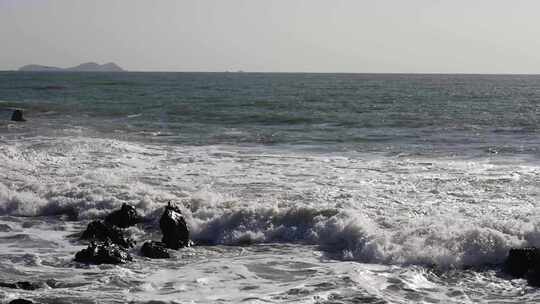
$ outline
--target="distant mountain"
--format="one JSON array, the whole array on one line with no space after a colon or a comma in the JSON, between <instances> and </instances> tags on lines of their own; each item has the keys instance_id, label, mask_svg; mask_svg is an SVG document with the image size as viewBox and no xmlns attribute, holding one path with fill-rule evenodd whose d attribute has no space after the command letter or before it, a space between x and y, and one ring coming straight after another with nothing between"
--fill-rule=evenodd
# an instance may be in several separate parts
<instances>
[{"instance_id":1,"label":"distant mountain","mask_svg":"<svg viewBox=\"0 0 540 304\"><path fill-rule=\"evenodd\" d=\"M100 65L94 62L87 62L89 63L84 63L74 67L68 68L65 70L70 71L74 71L95 72L119 72L124 71L123 69L114 63L110 62L102 65Z\"/></svg>"},{"instance_id":2,"label":"distant mountain","mask_svg":"<svg viewBox=\"0 0 540 304\"><path fill-rule=\"evenodd\" d=\"M94 62L89 62L78 65L74 67L67 68L63 68L47 66L31 64L32 65L26 65L20 68L19 67L19 71L44 72L70 72L68 71L75 72L120 72L125 71L120 67L116 64L112 62L101 65Z\"/></svg>"},{"instance_id":3,"label":"distant mountain","mask_svg":"<svg viewBox=\"0 0 540 304\"><path fill-rule=\"evenodd\" d=\"M31 64L30 65L26 65L20 68L19 67L19 71L62 71L63 69L56 67L46 66Z\"/></svg>"}]
</instances>

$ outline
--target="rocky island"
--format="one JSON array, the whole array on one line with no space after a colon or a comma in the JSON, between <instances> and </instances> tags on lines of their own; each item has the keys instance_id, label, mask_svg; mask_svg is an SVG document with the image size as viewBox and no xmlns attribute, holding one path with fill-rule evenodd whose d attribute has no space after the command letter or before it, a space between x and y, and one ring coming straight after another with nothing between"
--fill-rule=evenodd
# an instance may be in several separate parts
<instances>
[{"instance_id":1,"label":"rocky island","mask_svg":"<svg viewBox=\"0 0 540 304\"><path fill-rule=\"evenodd\" d=\"M126 71L116 64L112 62L106 63L101 65L92 61L87 63L83 63L79 65L72 67L67 68L63 68L51 66L38 65L34 64L26 65L18 69L18 71L33 72L121 72Z\"/></svg>"}]
</instances>

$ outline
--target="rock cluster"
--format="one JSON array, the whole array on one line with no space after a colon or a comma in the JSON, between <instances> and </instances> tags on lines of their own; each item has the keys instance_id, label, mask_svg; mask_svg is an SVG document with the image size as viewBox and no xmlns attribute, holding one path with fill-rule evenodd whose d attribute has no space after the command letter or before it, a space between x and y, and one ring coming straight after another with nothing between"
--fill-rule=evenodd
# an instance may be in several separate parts
<instances>
[{"instance_id":1,"label":"rock cluster","mask_svg":"<svg viewBox=\"0 0 540 304\"><path fill-rule=\"evenodd\" d=\"M179 208L173 205L169 202L164 211L160 219L160 227L162 234L162 241L160 242L149 241L144 243L141 249L141 254L146 257L155 259L162 258L168 258L171 256L166 248L177 250L181 248L190 246L191 244L188 228Z\"/></svg>"},{"instance_id":2,"label":"rock cluster","mask_svg":"<svg viewBox=\"0 0 540 304\"><path fill-rule=\"evenodd\" d=\"M127 228L143 221L133 205L123 204L120 210L116 210L107 216L104 221L94 221L88 224L86 230L82 233L81 239L92 241L87 248L76 253L75 261L90 264L122 264L133 260L127 249L134 247L135 241L124 235L123 228ZM169 202L164 211L160 219L160 227L163 235L162 242L149 241L145 242L141 248L141 254L146 257L158 259L171 257L167 248L177 250L184 247L190 246L189 230L179 208L173 205Z\"/></svg>"}]
</instances>

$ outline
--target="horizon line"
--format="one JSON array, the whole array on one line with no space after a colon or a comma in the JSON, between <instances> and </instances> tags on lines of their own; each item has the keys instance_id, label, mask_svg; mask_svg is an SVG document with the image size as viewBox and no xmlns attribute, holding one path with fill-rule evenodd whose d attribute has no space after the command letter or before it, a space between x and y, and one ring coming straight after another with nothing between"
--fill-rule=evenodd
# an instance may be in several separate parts
<instances>
[{"instance_id":1,"label":"horizon line","mask_svg":"<svg viewBox=\"0 0 540 304\"><path fill-rule=\"evenodd\" d=\"M246 71L242 70L232 71L203 71L181 70L134 70L112 71L111 72L105 71L24 71L20 71L16 69L0 70L0 72L34 73L51 73L55 74L72 73L95 73L99 74L101 73L105 74L128 73L199 73L216 74L220 73L227 74L327 74L372 75L494 75L492 76L500 75L531 76L540 75L540 72L533 73L513 72L316 72L294 71Z\"/></svg>"}]
</instances>

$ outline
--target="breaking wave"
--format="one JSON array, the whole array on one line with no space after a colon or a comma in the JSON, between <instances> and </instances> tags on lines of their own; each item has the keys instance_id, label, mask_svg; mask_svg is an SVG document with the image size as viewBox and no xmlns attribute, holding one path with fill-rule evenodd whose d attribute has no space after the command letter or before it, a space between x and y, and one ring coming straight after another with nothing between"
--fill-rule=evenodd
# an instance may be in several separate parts
<instances>
[{"instance_id":1,"label":"breaking wave","mask_svg":"<svg viewBox=\"0 0 540 304\"><path fill-rule=\"evenodd\" d=\"M102 217L125 202L135 205L150 221L157 218L166 202L173 201L180 204L192 232L193 239L200 244L243 245L257 243L292 243L316 245L326 253L327 257L371 263L428 265L443 268L478 266L501 263L512 246L540 246L540 221L532 216L525 218L497 205L481 205L485 196L474 202L470 197L488 195L483 193L470 193L470 188L479 178L463 182L463 168L470 171L473 164L457 162L450 168L444 168L449 176L429 177L423 162L398 164L396 159L371 159L374 163L372 168L361 173L375 171L372 184L353 175L327 175L333 170L353 166L350 159L303 155L257 157L252 151L239 151L225 147L172 147L144 145L113 140L82 138L34 138L24 142L13 142L0 146L0 214L15 216L64 216L71 220L84 221ZM492 185L494 178L507 184L497 196L514 195L516 191L533 191L538 168L524 168L510 177L503 168L500 172L485 178L485 185ZM408 186L397 183L386 171L394 170L419 183L429 178L431 183L443 184L451 180L457 184L439 186L435 193L433 184L425 189L415 188L416 205L404 206L410 197L403 197L399 203L387 194L394 188ZM442 198L439 210L424 202L429 194ZM456 206L443 206L444 200L470 200ZM335 193L336 186L330 183L336 179L350 179ZM314 168L312 174L318 178L315 182L306 171L302 177L303 168ZM482 221L473 215L480 210L485 212ZM405 188L395 195L407 195L411 189ZM259 182L245 185L244 177ZM486 170L496 171L496 166L490 164ZM536 208L533 202L528 202L527 209ZM405 167L414 167L412 171L400 172ZM391 187L377 188L390 183Z\"/></svg>"}]
</instances>

